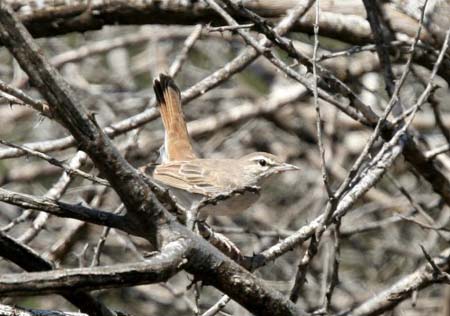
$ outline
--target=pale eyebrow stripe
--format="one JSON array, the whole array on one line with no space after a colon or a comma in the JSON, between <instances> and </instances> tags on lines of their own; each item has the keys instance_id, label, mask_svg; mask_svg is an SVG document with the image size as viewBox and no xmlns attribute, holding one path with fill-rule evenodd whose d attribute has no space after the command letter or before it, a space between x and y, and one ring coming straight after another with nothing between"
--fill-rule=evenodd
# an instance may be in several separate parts
<instances>
[{"instance_id":1,"label":"pale eyebrow stripe","mask_svg":"<svg viewBox=\"0 0 450 316\"><path fill-rule=\"evenodd\" d=\"M267 157L263 156L257 156L253 158L250 160L255 161L260 160L262 159L268 161L273 164L274 162L273 160Z\"/></svg>"}]
</instances>

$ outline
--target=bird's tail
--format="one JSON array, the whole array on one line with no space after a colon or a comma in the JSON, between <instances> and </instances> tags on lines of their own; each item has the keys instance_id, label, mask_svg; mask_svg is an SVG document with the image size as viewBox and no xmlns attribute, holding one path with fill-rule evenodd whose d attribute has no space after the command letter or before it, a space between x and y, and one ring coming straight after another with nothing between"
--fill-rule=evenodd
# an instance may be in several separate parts
<instances>
[{"instance_id":1,"label":"bird's tail","mask_svg":"<svg viewBox=\"0 0 450 316\"><path fill-rule=\"evenodd\" d=\"M164 142L166 157L165 161L184 160L189 160L194 159L197 157L192 147L190 136L189 136L181 105L181 100L180 91L171 77L160 73L159 79L155 79L153 85L154 90L165 130L165 142Z\"/></svg>"}]
</instances>

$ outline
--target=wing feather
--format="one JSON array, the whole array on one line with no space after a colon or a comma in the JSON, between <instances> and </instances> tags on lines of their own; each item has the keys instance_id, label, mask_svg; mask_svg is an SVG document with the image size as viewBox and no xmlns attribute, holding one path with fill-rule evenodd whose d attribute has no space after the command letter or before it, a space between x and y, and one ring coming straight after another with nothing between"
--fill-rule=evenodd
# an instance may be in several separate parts
<instances>
[{"instance_id":1,"label":"wing feather","mask_svg":"<svg viewBox=\"0 0 450 316\"><path fill-rule=\"evenodd\" d=\"M219 187L216 182L216 174L211 170L206 170L194 161L174 161L161 165L157 166L153 175L154 179L170 187L173 187L195 193L211 197L223 192L228 188Z\"/></svg>"}]
</instances>

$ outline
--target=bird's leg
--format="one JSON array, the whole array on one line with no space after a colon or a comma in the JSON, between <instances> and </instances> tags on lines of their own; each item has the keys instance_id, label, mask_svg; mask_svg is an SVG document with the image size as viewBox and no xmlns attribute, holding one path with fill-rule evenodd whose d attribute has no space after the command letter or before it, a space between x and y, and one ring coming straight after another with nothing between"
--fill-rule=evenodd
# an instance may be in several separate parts
<instances>
[{"instance_id":1,"label":"bird's leg","mask_svg":"<svg viewBox=\"0 0 450 316\"><path fill-rule=\"evenodd\" d=\"M224 235L219 233L214 232L211 228L206 222L206 216L199 215L199 209L201 204L202 206L203 201L198 202L194 202L191 207L187 212L187 219L186 224L188 228L193 231L197 230L202 237L224 253L231 258L237 260L242 256L240 251L234 243L228 238Z\"/></svg>"},{"instance_id":2,"label":"bird's leg","mask_svg":"<svg viewBox=\"0 0 450 316\"><path fill-rule=\"evenodd\" d=\"M186 212L186 226L187 226L189 230L194 231L197 221L198 216L198 212L200 203L198 202L193 202L191 206Z\"/></svg>"}]
</instances>

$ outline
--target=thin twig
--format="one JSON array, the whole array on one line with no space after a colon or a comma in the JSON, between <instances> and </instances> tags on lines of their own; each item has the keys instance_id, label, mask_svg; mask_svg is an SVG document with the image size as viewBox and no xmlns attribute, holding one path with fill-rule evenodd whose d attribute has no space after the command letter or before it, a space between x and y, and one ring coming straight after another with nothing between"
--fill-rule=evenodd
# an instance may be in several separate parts
<instances>
[{"instance_id":1,"label":"thin twig","mask_svg":"<svg viewBox=\"0 0 450 316\"><path fill-rule=\"evenodd\" d=\"M428 160L433 159L437 156L450 150L450 144L446 144L433 149L432 149L426 152L425 155Z\"/></svg>"},{"instance_id":2,"label":"thin twig","mask_svg":"<svg viewBox=\"0 0 450 316\"><path fill-rule=\"evenodd\" d=\"M431 266L433 270L434 277L439 279L449 284L450 284L450 274L443 271L439 267L430 255L426 252L425 248L421 245L420 246L425 257L428 262Z\"/></svg>"},{"instance_id":3,"label":"thin twig","mask_svg":"<svg viewBox=\"0 0 450 316\"><path fill-rule=\"evenodd\" d=\"M200 316L213 316L220 312L226 305L231 300L228 296L224 295L224 296L206 311Z\"/></svg>"},{"instance_id":4,"label":"thin twig","mask_svg":"<svg viewBox=\"0 0 450 316\"><path fill-rule=\"evenodd\" d=\"M313 62L313 89L314 105L316 112L316 128L319 152L321 159L321 170L323 182L327 193L330 200L334 199L334 196L330 186L325 157L325 151L323 143L323 134L321 113L318 98L317 81L318 83L317 64L317 53L319 45L319 22L320 0L315 0L315 11L314 34Z\"/></svg>"},{"instance_id":5,"label":"thin twig","mask_svg":"<svg viewBox=\"0 0 450 316\"><path fill-rule=\"evenodd\" d=\"M37 157L46 161L53 165L61 168L69 174L74 174L89 180L95 183L102 184L100 185L111 186L107 180L94 176L79 169L70 167L68 164L48 155L29 148L26 146L14 144L0 139L0 144L6 145L6 146L14 148L19 149L33 156Z\"/></svg>"},{"instance_id":6,"label":"thin twig","mask_svg":"<svg viewBox=\"0 0 450 316\"><path fill-rule=\"evenodd\" d=\"M252 23L248 23L250 24L241 24L237 26L228 26L230 25L225 26L215 27L207 26L206 29L209 32L221 32L230 31L232 32L238 29L248 29L253 27L255 25Z\"/></svg>"},{"instance_id":7,"label":"thin twig","mask_svg":"<svg viewBox=\"0 0 450 316\"><path fill-rule=\"evenodd\" d=\"M247 32L243 30L237 30L237 33L243 38L246 43L254 48L254 49L265 57L274 65L285 73L291 78L308 88L308 90L313 91L313 84L311 80L293 69L279 58L275 56L269 48L260 44ZM365 125L370 125L366 118L356 109L348 105L343 103L327 92L323 89L318 89L318 96L322 99L334 105L352 118ZM233 26L240 25L232 17L213 0L205 0L209 5L227 21L227 23Z\"/></svg>"},{"instance_id":8,"label":"thin twig","mask_svg":"<svg viewBox=\"0 0 450 316\"><path fill-rule=\"evenodd\" d=\"M439 128L442 134L446 140L449 145L450 143L450 131L444 122L442 118L441 113L439 108L439 104L435 98L433 94L429 100L435 119L436 124Z\"/></svg>"},{"instance_id":9,"label":"thin twig","mask_svg":"<svg viewBox=\"0 0 450 316\"><path fill-rule=\"evenodd\" d=\"M394 185L406 198L412 207L423 216L424 216L427 221L431 224L434 224L434 219L429 215L428 214L422 206L417 202L415 200L412 196L403 185L397 181L395 177L393 176L388 172L386 174L387 177Z\"/></svg>"},{"instance_id":10,"label":"thin twig","mask_svg":"<svg viewBox=\"0 0 450 316\"><path fill-rule=\"evenodd\" d=\"M196 41L200 38L203 28L204 27L200 24L196 26L192 32L186 39L184 42L183 47L179 54L176 57L172 63L170 67L169 72L170 76L175 77L176 77L182 66L186 60L190 51L194 45Z\"/></svg>"},{"instance_id":11,"label":"thin twig","mask_svg":"<svg viewBox=\"0 0 450 316\"><path fill-rule=\"evenodd\" d=\"M404 112L402 116L396 118L393 124L397 124L399 121L408 116L413 112L416 112L420 108L431 93L435 88L434 79L444 58L444 57L449 46L450 32L450 27L446 33L445 39L435 64L429 78L429 81L425 89L418 99L415 105L414 105L406 111Z\"/></svg>"},{"instance_id":12,"label":"thin twig","mask_svg":"<svg viewBox=\"0 0 450 316\"><path fill-rule=\"evenodd\" d=\"M26 94L20 90L13 87L7 84L0 80L0 90L14 97L21 101L25 104L31 106L44 115L50 118L53 118L53 116L48 105L48 104L42 101L36 100Z\"/></svg>"},{"instance_id":13,"label":"thin twig","mask_svg":"<svg viewBox=\"0 0 450 316\"><path fill-rule=\"evenodd\" d=\"M300 292L306 280L306 276L307 270L311 261L317 253L317 248L318 242L315 236L316 235L312 235L310 239L310 243L308 248L303 257L299 262L297 270L294 281L294 284L291 290L289 298L292 302L296 302L300 296Z\"/></svg>"},{"instance_id":14,"label":"thin twig","mask_svg":"<svg viewBox=\"0 0 450 316\"><path fill-rule=\"evenodd\" d=\"M333 294L336 287L339 282L339 276L340 260L341 248L340 241L341 235L340 233L341 221L337 221L334 228L334 238L335 242L334 245L333 262L331 278L325 297L324 309L327 313L330 307Z\"/></svg>"},{"instance_id":15,"label":"thin twig","mask_svg":"<svg viewBox=\"0 0 450 316\"><path fill-rule=\"evenodd\" d=\"M414 223L423 228L426 229L432 230L438 232L442 231L449 232L450 232L450 229L443 227L438 227L429 225L421 222L413 218L409 217L403 216L399 214L398 216L404 220L410 222Z\"/></svg>"},{"instance_id":16,"label":"thin twig","mask_svg":"<svg viewBox=\"0 0 450 316\"><path fill-rule=\"evenodd\" d=\"M270 27L267 21L252 11L230 0L220 0L223 2L231 9L238 14L255 23L255 28L269 39L277 46L286 52L299 63L306 65L309 71L312 71L313 64L313 60L296 49L293 43L290 39L283 37ZM316 63L316 68L321 77L324 77L318 83L320 87L326 90L333 89L333 91L347 97L352 105L366 117L370 120L376 120L376 114L367 105L362 102L361 98L348 87L344 82L340 80L331 72L319 64ZM303 84L293 73L289 74L279 61L275 60L275 56L265 56L274 64L292 78ZM304 6L311 7L315 0L309 0ZM312 83L308 90L313 91ZM250 41L249 44L258 49ZM318 95L322 98L322 92ZM241 36L245 36L243 34L238 32ZM245 42L249 41L244 37ZM270 55L268 51L266 55Z\"/></svg>"},{"instance_id":17,"label":"thin twig","mask_svg":"<svg viewBox=\"0 0 450 316\"><path fill-rule=\"evenodd\" d=\"M331 59L339 57L346 57L363 52L371 52L376 51L376 44L369 44L361 46L353 46L350 48L339 51L327 53L324 53L320 55L317 61L320 62ZM389 46L394 48L409 47L410 49L413 40L395 40L390 42L389 41ZM433 53L435 50L432 48L421 42L417 43L417 47L424 49L428 52Z\"/></svg>"},{"instance_id":18,"label":"thin twig","mask_svg":"<svg viewBox=\"0 0 450 316\"><path fill-rule=\"evenodd\" d=\"M347 176L340 186L336 193L336 198L340 198L344 194L351 184L351 183L355 181L357 174L367 157L373 145L380 134L389 114L396 103L397 98L409 72L415 50L416 45L419 41L425 14L425 6L422 11L420 23L414 40L411 46L411 53L407 61L402 75L396 84L392 95L389 102L384 111L383 115L379 119L374 130L362 151L348 173Z\"/></svg>"},{"instance_id":19,"label":"thin twig","mask_svg":"<svg viewBox=\"0 0 450 316\"><path fill-rule=\"evenodd\" d=\"M94 252L90 267L95 267L100 265L100 257L102 250L110 231L113 228L109 227L104 227L101 235L94 250ZM114 214L119 214L124 210L124 206L122 203L113 213Z\"/></svg>"}]
</instances>

